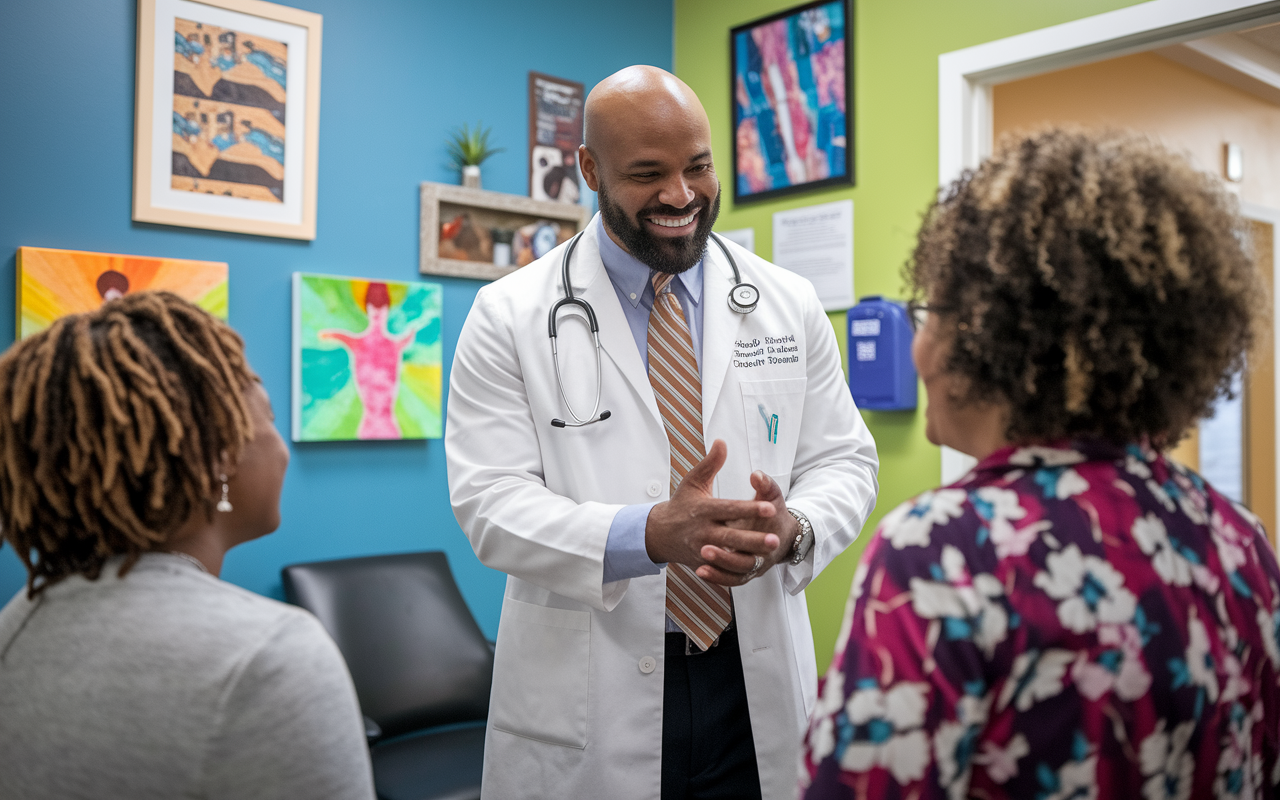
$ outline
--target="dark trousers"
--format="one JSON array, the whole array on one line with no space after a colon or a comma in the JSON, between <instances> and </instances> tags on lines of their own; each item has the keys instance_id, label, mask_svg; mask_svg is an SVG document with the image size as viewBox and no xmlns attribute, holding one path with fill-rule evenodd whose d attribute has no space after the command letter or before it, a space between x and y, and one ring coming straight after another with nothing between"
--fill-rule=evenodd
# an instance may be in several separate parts
<instances>
[{"instance_id":1,"label":"dark trousers","mask_svg":"<svg viewBox=\"0 0 1280 800\"><path fill-rule=\"evenodd\" d=\"M723 634L718 645L702 653L685 654L686 636L681 633L666 633L661 800L679 800L709 798L760 798L761 794L745 686L736 630L730 629Z\"/></svg>"}]
</instances>

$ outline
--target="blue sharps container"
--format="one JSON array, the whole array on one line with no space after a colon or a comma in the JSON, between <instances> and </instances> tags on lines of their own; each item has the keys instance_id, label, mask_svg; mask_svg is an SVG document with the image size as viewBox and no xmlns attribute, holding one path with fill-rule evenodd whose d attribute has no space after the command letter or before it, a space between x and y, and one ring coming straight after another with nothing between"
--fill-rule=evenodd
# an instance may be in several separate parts
<instances>
[{"instance_id":1,"label":"blue sharps container","mask_svg":"<svg viewBox=\"0 0 1280 800\"><path fill-rule=\"evenodd\" d=\"M911 358L912 328L903 304L874 295L861 298L858 304L847 311L848 337L849 384L852 395L859 408L874 410L903 410L917 408L917 374Z\"/></svg>"}]
</instances>

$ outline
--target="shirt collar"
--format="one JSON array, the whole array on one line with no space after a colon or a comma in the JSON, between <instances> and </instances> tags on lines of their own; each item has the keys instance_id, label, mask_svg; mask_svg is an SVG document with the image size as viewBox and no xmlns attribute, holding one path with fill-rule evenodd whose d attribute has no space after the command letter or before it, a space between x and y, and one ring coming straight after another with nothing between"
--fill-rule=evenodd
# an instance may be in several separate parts
<instances>
[{"instance_id":1,"label":"shirt collar","mask_svg":"<svg viewBox=\"0 0 1280 800\"><path fill-rule=\"evenodd\" d=\"M999 449L985 458L977 465L976 470L1047 469L1066 467L1089 461L1104 461L1123 460L1127 455L1149 462L1154 461L1158 454L1145 443L1140 442L1123 445L1099 439L1079 439L1009 446Z\"/></svg>"},{"instance_id":2,"label":"shirt collar","mask_svg":"<svg viewBox=\"0 0 1280 800\"><path fill-rule=\"evenodd\" d=\"M647 288L652 295L650 280L653 270L617 245L605 229L601 215L597 215L596 223L597 229L596 234L602 262L611 281L619 288L634 307L638 306ZM695 306L700 303L703 282L702 278L704 258L689 269L677 276L684 286L687 294Z\"/></svg>"}]
</instances>

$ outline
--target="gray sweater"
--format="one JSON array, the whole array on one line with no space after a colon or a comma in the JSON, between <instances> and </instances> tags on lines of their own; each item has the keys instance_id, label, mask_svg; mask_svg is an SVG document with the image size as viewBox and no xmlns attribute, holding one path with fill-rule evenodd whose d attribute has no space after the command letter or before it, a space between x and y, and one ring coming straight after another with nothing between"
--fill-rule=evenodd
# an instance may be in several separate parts
<instances>
[{"instance_id":1,"label":"gray sweater","mask_svg":"<svg viewBox=\"0 0 1280 800\"><path fill-rule=\"evenodd\" d=\"M310 614L220 581L184 559L166 554L148 554L122 579L117 577L119 558L110 562L97 582L75 577L54 585L33 603L21 591L0 612L0 798L7 800L82 798L145 800L151 798L287 798L372 800L374 794L359 708L345 663L330 637Z\"/></svg>"}]
</instances>

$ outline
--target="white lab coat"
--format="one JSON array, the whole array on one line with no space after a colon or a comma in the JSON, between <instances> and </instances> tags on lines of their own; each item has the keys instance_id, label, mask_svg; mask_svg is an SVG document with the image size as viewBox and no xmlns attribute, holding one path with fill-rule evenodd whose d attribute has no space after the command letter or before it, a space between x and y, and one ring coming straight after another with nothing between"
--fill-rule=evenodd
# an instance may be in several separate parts
<instances>
[{"instance_id":1,"label":"white lab coat","mask_svg":"<svg viewBox=\"0 0 1280 800\"><path fill-rule=\"evenodd\" d=\"M666 573L604 584L603 561L611 521L623 505L668 499L670 448L640 354L601 260L593 222L574 252L571 274L575 292L590 302L600 323L602 406L612 417L582 428L554 428L552 418L569 418L557 387L547 333L548 310L563 296L561 270L565 244L528 266L481 289L460 335L451 375L445 442L451 499L457 518L482 563L509 574L500 620L482 788L485 798L594 798L656 800L660 797ZM811 556L798 566L779 566L732 592L763 798L794 797L799 743L817 691L814 651L803 588L854 540L874 506L878 463L874 444L843 379L835 335L810 283L729 243L744 280L758 286L762 297L754 314L738 315L726 306L733 275L724 254L710 244L704 270L702 371L705 441L726 440L729 456L714 485L717 497L751 499L749 473L761 468L779 482L790 506L808 516L817 538ZM576 411L584 416L594 402L596 363L588 330L572 308L561 313L559 347L564 386ZM779 417L777 441L771 443L760 406Z\"/></svg>"}]
</instances>

